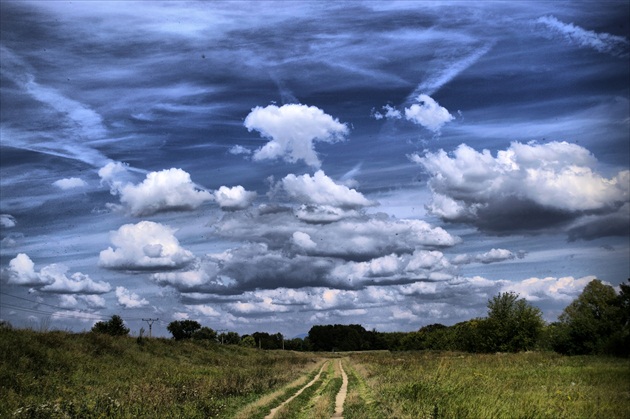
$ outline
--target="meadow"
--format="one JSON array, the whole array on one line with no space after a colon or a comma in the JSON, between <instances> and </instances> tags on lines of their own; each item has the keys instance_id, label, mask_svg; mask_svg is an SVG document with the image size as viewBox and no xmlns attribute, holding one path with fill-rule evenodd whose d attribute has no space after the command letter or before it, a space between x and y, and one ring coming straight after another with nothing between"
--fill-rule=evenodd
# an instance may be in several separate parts
<instances>
[{"instance_id":1,"label":"meadow","mask_svg":"<svg viewBox=\"0 0 630 419\"><path fill-rule=\"evenodd\" d=\"M276 350L266 351L204 341L115 337L95 333L37 332L29 330L0 329L0 418L35 418L158 417L189 418L215 417L226 418L265 418L274 408L275 418L330 418L335 410L335 397L342 386L341 367L347 374L348 392L343 407L343 418L626 418L630 409L630 363L629 359L588 356L562 356L554 353L476 354L425 351L407 352L304 353Z\"/></svg>"},{"instance_id":2,"label":"meadow","mask_svg":"<svg viewBox=\"0 0 630 419\"><path fill-rule=\"evenodd\" d=\"M478 354L443 352L398 352L394 353L369 353L353 354L349 358L350 389L346 403L345 418L524 418L627 418L630 411L630 363L628 359L588 356L567 357L552 353L531 352L503 354Z\"/></svg>"}]
</instances>

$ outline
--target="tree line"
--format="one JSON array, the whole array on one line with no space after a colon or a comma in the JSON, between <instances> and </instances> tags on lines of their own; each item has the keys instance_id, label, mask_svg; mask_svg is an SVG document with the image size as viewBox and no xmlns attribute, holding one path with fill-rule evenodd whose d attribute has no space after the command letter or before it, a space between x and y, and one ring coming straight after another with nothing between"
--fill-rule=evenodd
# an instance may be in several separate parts
<instances>
[{"instance_id":1,"label":"tree line","mask_svg":"<svg viewBox=\"0 0 630 419\"><path fill-rule=\"evenodd\" d=\"M432 324L411 332L380 332L367 330L359 324L343 325L313 325L305 338L284 339L283 335L261 332L240 336L235 332L219 333L193 320L180 320L169 323L167 329L175 340L192 339L267 349L281 349L301 351L430 350L448 350L478 353L511 352L534 350L552 350L562 354L574 355L589 354L606 354L620 356L630 356L630 278L627 284L621 284L619 294L614 288L596 279L586 285L581 294L566 307L556 322L546 324L539 309L512 292L499 293L488 301L488 312L486 317L476 318L450 326ZM109 321L96 323L91 331L115 335L127 335L129 331L119 316L113 316Z\"/></svg>"}]
</instances>

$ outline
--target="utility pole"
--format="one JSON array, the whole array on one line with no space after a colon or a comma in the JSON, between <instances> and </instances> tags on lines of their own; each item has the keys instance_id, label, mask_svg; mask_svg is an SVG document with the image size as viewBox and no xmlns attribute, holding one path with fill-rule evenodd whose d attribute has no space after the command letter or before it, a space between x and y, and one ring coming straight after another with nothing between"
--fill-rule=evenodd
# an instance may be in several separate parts
<instances>
[{"instance_id":1,"label":"utility pole","mask_svg":"<svg viewBox=\"0 0 630 419\"><path fill-rule=\"evenodd\" d=\"M151 338L152 334L152 326L153 322L160 320L158 319L160 318L151 319L153 318L144 319L143 317L142 321L144 321L148 323L149 327L149 338Z\"/></svg>"},{"instance_id":2,"label":"utility pole","mask_svg":"<svg viewBox=\"0 0 630 419\"><path fill-rule=\"evenodd\" d=\"M219 334L221 338L221 343L223 346L224 342L224 332L228 331L228 329L218 329L217 331Z\"/></svg>"}]
</instances>

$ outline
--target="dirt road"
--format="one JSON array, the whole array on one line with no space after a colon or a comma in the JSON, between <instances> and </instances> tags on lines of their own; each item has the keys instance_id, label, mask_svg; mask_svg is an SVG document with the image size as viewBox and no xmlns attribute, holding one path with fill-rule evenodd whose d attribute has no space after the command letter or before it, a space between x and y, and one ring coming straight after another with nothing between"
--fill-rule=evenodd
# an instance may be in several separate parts
<instances>
[{"instance_id":1,"label":"dirt road","mask_svg":"<svg viewBox=\"0 0 630 419\"><path fill-rule=\"evenodd\" d=\"M342 385L336 397L335 410L334 414L333 414L332 418L343 418L343 406L347 395L348 385L348 377L343 368L341 360L338 360L339 366L342 376Z\"/></svg>"}]
</instances>

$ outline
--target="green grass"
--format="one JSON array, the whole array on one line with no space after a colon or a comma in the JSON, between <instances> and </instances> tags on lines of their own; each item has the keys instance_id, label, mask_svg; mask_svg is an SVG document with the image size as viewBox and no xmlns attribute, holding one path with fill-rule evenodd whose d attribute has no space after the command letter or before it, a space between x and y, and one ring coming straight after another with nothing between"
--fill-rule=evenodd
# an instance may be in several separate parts
<instances>
[{"instance_id":1,"label":"green grass","mask_svg":"<svg viewBox=\"0 0 630 419\"><path fill-rule=\"evenodd\" d=\"M546 353L532 353L479 355L452 353L409 352L388 354L354 354L350 360L351 364L364 370L367 385L376 400L372 406L362 403L350 404L347 417L454 418L626 418L630 409L630 362L626 359L594 357L567 357ZM350 384L354 389L359 385L353 368ZM352 412L358 409L365 409L360 417Z\"/></svg>"},{"instance_id":2,"label":"green grass","mask_svg":"<svg viewBox=\"0 0 630 419\"><path fill-rule=\"evenodd\" d=\"M245 417L248 419L262 419L274 408L278 406L288 399L308 383L313 380L319 371L319 368L314 369L307 375L305 380L301 380L299 384L287 386L285 389L280 391L276 397L271 398L271 400L265 403L247 409L238 413L237 418Z\"/></svg>"},{"instance_id":3,"label":"green grass","mask_svg":"<svg viewBox=\"0 0 630 419\"><path fill-rule=\"evenodd\" d=\"M231 417L240 407L300 377L312 362L312 355L281 351L265 351L200 342L177 342L166 339L145 339L141 346L132 338L118 338L90 333L72 334L61 332L38 333L30 330L13 330L1 329L0 334L0 417L56 418L69 417L184 417L188 418Z\"/></svg>"},{"instance_id":4,"label":"green grass","mask_svg":"<svg viewBox=\"0 0 630 419\"><path fill-rule=\"evenodd\" d=\"M0 417L33 418L170 417L174 418L263 417L316 376L324 356L331 359L319 381L286 406L279 418L330 417L341 379L334 365L340 355L268 351L193 341L177 342L167 339L145 339L142 345L133 338L118 338L90 333L78 334L0 329ZM346 354L343 362L349 381L344 413L345 419L409 418L626 418L630 409L630 360L604 357L568 357L550 353L532 353L479 355L443 352L371 352Z\"/></svg>"}]
</instances>

